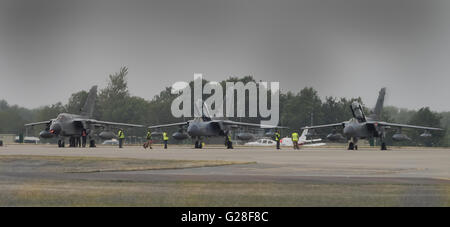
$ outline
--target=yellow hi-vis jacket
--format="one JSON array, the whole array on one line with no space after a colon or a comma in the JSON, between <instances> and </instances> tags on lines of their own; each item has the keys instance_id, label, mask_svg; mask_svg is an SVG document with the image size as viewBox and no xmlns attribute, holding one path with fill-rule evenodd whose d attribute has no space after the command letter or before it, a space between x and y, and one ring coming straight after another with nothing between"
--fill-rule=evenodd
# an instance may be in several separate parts
<instances>
[{"instance_id":1,"label":"yellow hi-vis jacket","mask_svg":"<svg viewBox=\"0 0 450 227\"><path fill-rule=\"evenodd\" d=\"M169 140L169 137L168 137L166 132L164 132L163 135L163 140L165 141Z\"/></svg>"},{"instance_id":2,"label":"yellow hi-vis jacket","mask_svg":"<svg viewBox=\"0 0 450 227\"><path fill-rule=\"evenodd\" d=\"M275 133L275 140L278 141L280 140L280 136L281 137L279 133Z\"/></svg>"},{"instance_id":3,"label":"yellow hi-vis jacket","mask_svg":"<svg viewBox=\"0 0 450 227\"><path fill-rule=\"evenodd\" d=\"M122 130L119 130L118 133L118 138L120 139L124 139L125 138L124 134Z\"/></svg>"},{"instance_id":4,"label":"yellow hi-vis jacket","mask_svg":"<svg viewBox=\"0 0 450 227\"><path fill-rule=\"evenodd\" d=\"M292 132L292 141L298 141L299 137L298 133L294 132L293 134Z\"/></svg>"}]
</instances>

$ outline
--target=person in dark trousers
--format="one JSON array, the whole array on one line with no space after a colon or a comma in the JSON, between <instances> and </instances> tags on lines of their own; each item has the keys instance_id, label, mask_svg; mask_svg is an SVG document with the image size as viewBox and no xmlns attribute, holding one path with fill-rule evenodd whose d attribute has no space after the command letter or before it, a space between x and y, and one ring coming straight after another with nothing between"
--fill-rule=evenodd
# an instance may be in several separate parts
<instances>
[{"instance_id":1,"label":"person in dark trousers","mask_svg":"<svg viewBox=\"0 0 450 227\"><path fill-rule=\"evenodd\" d=\"M81 138L82 137L78 136L76 137L75 138L75 143L76 147L81 147Z\"/></svg>"},{"instance_id":2,"label":"person in dark trousers","mask_svg":"<svg viewBox=\"0 0 450 227\"><path fill-rule=\"evenodd\" d=\"M225 143L227 147L227 149L233 149L231 137L232 136L228 135L226 137Z\"/></svg>"},{"instance_id":3,"label":"person in dark trousers","mask_svg":"<svg viewBox=\"0 0 450 227\"><path fill-rule=\"evenodd\" d=\"M295 133L292 133L292 137L293 145L294 150L299 150L298 139L299 141L299 136L297 132L293 132Z\"/></svg>"},{"instance_id":4,"label":"person in dark trousers","mask_svg":"<svg viewBox=\"0 0 450 227\"><path fill-rule=\"evenodd\" d=\"M75 147L75 137L71 136L69 139L69 147Z\"/></svg>"},{"instance_id":5,"label":"person in dark trousers","mask_svg":"<svg viewBox=\"0 0 450 227\"><path fill-rule=\"evenodd\" d=\"M276 149L280 149L280 142L281 136L279 131L278 130L275 134L276 148Z\"/></svg>"},{"instance_id":6,"label":"person in dark trousers","mask_svg":"<svg viewBox=\"0 0 450 227\"><path fill-rule=\"evenodd\" d=\"M168 149L167 148L169 137L168 137L166 132L163 132L164 147L164 149Z\"/></svg>"},{"instance_id":7,"label":"person in dark trousers","mask_svg":"<svg viewBox=\"0 0 450 227\"><path fill-rule=\"evenodd\" d=\"M119 148L123 148L123 143L125 136L123 130L124 129L119 129L118 134L119 144Z\"/></svg>"},{"instance_id":8,"label":"person in dark trousers","mask_svg":"<svg viewBox=\"0 0 450 227\"><path fill-rule=\"evenodd\" d=\"M82 142L82 146L83 148L86 147L87 135L86 129L83 129L81 135Z\"/></svg>"}]
</instances>

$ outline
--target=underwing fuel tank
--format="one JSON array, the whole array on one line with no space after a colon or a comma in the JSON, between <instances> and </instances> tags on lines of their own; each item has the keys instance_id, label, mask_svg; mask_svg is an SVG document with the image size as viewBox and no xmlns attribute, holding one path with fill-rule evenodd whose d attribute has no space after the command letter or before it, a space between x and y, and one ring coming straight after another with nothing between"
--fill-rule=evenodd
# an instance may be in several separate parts
<instances>
[{"instance_id":1,"label":"underwing fuel tank","mask_svg":"<svg viewBox=\"0 0 450 227\"><path fill-rule=\"evenodd\" d=\"M172 137L177 140L183 140L188 138L188 135L185 133L180 132L176 132L172 134Z\"/></svg>"},{"instance_id":2,"label":"underwing fuel tank","mask_svg":"<svg viewBox=\"0 0 450 227\"><path fill-rule=\"evenodd\" d=\"M393 135L392 138L395 141L406 141L411 140L407 135L399 133L397 133Z\"/></svg>"},{"instance_id":3,"label":"underwing fuel tank","mask_svg":"<svg viewBox=\"0 0 450 227\"><path fill-rule=\"evenodd\" d=\"M241 140L247 141L250 140L254 139L254 138L253 134L249 133L238 133L237 136L238 139Z\"/></svg>"},{"instance_id":4,"label":"underwing fuel tank","mask_svg":"<svg viewBox=\"0 0 450 227\"><path fill-rule=\"evenodd\" d=\"M100 138L104 140L109 140L115 138L115 134L113 132L109 131L102 131L99 135Z\"/></svg>"},{"instance_id":5,"label":"underwing fuel tank","mask_svg":"<svg viewBox=\"0 0 450 227\"><path fill-rule=\"evenodd\" d=\"M269 131L264 134L266 137L274 137L275 136L275 132L271 131Z\"/></svg>"},{"instance_id":6,"label":"underwing fuel tank","mask_svg":"<svg viewBox=\"0 0 450 227\"><path fill-rule=\"evenodd\" d=\"M39 137L44 138L51 138L55 135L50 132L45 130L44 130L39 133Z\"/></svg>"},{"instance_id":7,"label":"underwing fuel tank","mask_svg":"<svg viewBox=\"0 0 450 227\"><path fill-rule=\"evenodd\" d=\"M331 133L327 135L326 138L331 141L335 141L344 140L346 139L341 135L343 134L337 133Z\"/></svg>"},{"instance_id":8,"label":"underwing fuel tank","mask_svg":"<svg viewBox=\"0 0 450 227\"><path fill-rule=\"evenodd\" d=\"M158 131L154 132L151 132L151 135L154 136L162 136L163 133Z\"/></svg>"},{"instance_id":9,"label":"underwing fuel tank","mask_svg":"<svg viewBox=\"0 0 450 227\"><path fill-rule=\"evenodd\" d=\"M422 137L426 137L424 138L428 137L432 137L431 133L430 133L426 131L426 132L423 133L419 136Z\"/></svg>"}]
</instances>

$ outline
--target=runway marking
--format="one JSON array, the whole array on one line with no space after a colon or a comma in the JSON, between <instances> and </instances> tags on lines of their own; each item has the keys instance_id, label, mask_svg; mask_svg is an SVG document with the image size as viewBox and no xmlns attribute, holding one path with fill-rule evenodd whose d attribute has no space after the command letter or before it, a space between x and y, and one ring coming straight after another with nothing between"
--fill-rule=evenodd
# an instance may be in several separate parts
<instances>
[{"instance_id":1,"label":"runway marking","mask_svg":"<svg viewBox=\"0 0 450 227\"><path fill-rule=\"evenodd\" d=\"M450 181L450 178L444 177L433 177L430 179L442 180L446 181Z\"/></svg>"},{"instance_id":2,"label":"runway marking","mask_svg":"<svg viewBox=\"0 0 450 227\"><path fill-rule=\"evenodd\" d=\"M217 167L235 165L239 165L254 164L257 162L222 162L224 163L216 164L207 164L195 166L170 167L136 167L132 168L110 169L92 169L88 170L70 171L66 171L63 173L89 173L108 172L123 172L142 171L163 170L171 170L192 169L196 168L213 167Z\"/></svg>"},{"instance_id":3,"label":"runway marking","mask_svg":"<svg viewBox=\"0 0 450 227\"><path fill-rule=\"evenodd\" d=\"M83 157L63 156L51 156L29 155L0 155L0 170L11 170L15 168L20 169L27 169L33 172L52 172L75 173L115 172L134 171L163 170L183 169L234 165L253 164L256 162L227 161L217 160L168 160L120 158Z\"/></svg>"}]
</instances>

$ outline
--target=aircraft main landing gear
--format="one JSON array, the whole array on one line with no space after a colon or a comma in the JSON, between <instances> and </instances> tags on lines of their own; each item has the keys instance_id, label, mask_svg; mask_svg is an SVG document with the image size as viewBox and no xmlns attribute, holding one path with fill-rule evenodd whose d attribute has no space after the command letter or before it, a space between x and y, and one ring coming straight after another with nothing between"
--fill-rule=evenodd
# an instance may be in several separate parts
<instances>
[{"instance_id":1,"label":"aircraft main landing gear","mask_svg":"<svg viewBox=\"0 0 450 227\"><path fill-rule=\"evenodd\" d=\"M358 138L351 138L349 142L348 150L358 150L358 148L357 144Z\"/></svg>"},{"instance_id":2,"label":"aircraft main landing gear","mask_svg":"<svg viewBox=\"0 0 450 227\"><path fill-rule=\"evenodd\" d=\"M349 142L348 149L349 150L354 150L354 143L353 142Z\"/></svg>"},{"instance_id":3,"label":"aircraft main landing gear","mask_svg":"<svg viewBox=\"0 0 450 227\"><path fill-rule=\"evenodd\" d=\"M195 149L202 149L202 145L203 147L202 142L201 140L200 140L196 140L195 143Z\"/></svg>"},{"instance_id":4,"label":"aircraft main landing gear","mask_svg":"<svg viewBox=\"0 0 450 227\"><path fill-rule=\"evenodd\" d=\"M96 147L95 142L95 140L90 140L90 144L89 147L92 147L90 148L95 147Z\"/></svg>"},{"instance_id":5,"label":"aircraft main landing gear","mask_svg":"<svg viewBox=\"0 0 450 227\"><path fill-rule=\"evenodd\" d=\"M382 142L381 145L381 150L387 150L387 147L385 142Z\"/></svg>"}]
</instances>

